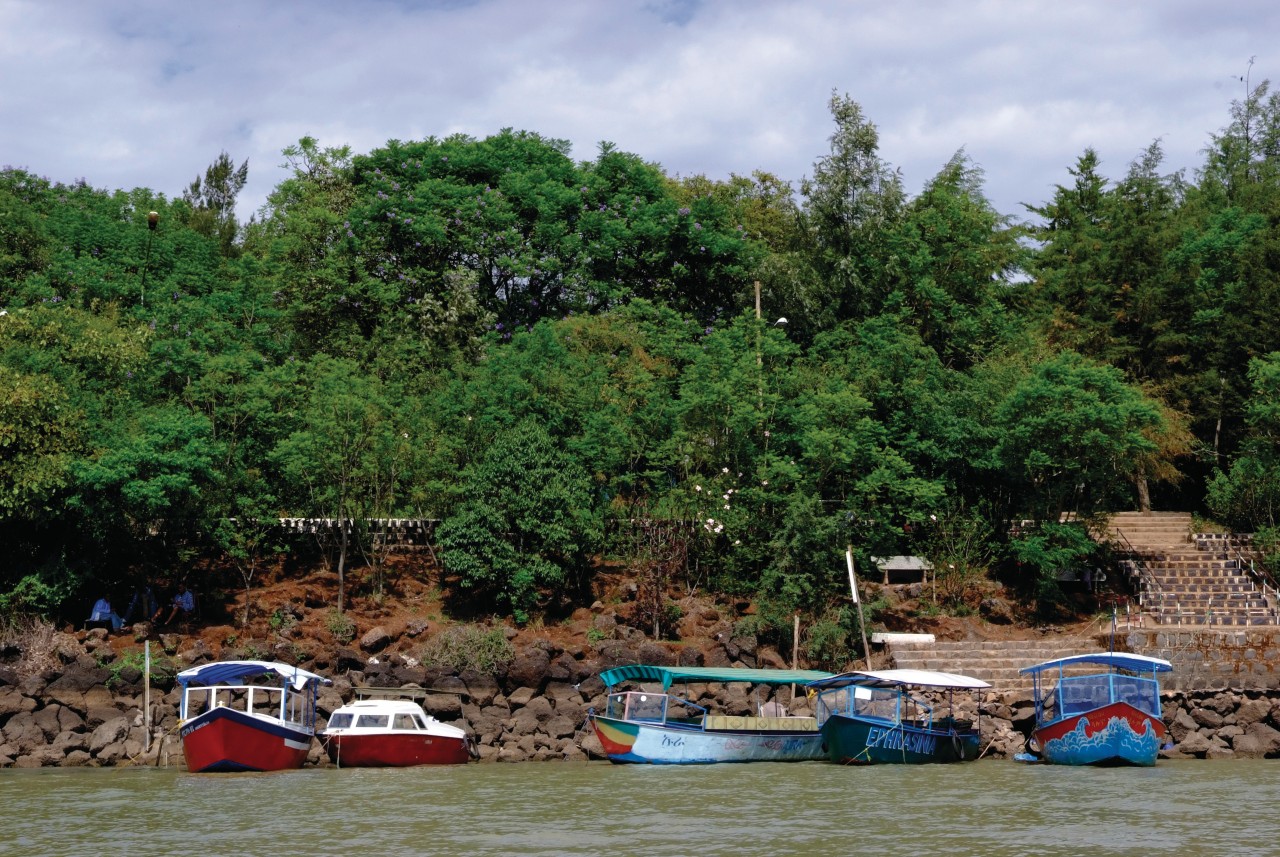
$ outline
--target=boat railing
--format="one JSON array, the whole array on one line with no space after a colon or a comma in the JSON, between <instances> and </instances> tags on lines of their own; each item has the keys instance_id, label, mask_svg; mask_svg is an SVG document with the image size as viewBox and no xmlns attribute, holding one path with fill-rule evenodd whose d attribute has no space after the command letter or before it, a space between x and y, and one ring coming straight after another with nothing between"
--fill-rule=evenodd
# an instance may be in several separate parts
<instances>
[{"instance_id":1,"label":"boat railing","mask_svg":"<svg viewBox=\"0 0 1280 857\"><path fill-rule=\"evenodd\" d=\"M285 688L272 686L234 685L204 685L187 687L184 691L181 708L181 719L185 720L193 718L212 709L224 707L249 714L278 721L307 725L312 725L314 721L314 709L308 708L304 695L286 693Z\"/></svg>"}]
</instances>

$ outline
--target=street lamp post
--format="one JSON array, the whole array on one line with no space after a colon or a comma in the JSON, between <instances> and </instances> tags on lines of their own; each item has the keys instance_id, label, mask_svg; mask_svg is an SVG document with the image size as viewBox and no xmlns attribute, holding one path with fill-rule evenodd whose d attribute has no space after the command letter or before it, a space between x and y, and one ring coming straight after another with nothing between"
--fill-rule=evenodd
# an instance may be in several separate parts
<instances>
[{"instance_id":1,"label":"street lamp post","mask_svg":"<svg viewBox=\"0 0 1280 857\"><path fill-rule=\"evenodd\" d=\"M159 213L153 210L147 213L148 236L141 278L140 297L141 304L145 307L145 283L149 265L149 258L151 250L152 238L157 229L159 218Z\"/></svg>"}]
</instances>

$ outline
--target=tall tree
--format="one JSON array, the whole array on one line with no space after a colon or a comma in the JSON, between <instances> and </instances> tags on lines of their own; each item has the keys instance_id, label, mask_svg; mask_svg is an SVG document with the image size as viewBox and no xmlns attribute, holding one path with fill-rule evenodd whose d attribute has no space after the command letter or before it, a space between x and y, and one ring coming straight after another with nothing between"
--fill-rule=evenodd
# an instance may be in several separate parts
<instances>
[{"instance_id":1,"label":"tall tree","mask_svg":"<svg viewBox=\"0 0 1280 857\"><path fill-rule=\"evenodd\" d=\"M183 194L183 199L192 207L187 224L196 232L217 240L224 256L234 256L238 225L235 209L237 197L247 181L248 167L247 159L237 168L229 154L223 151L206 170L203 177L198 176Z\"/></svg>"},{"instance_id":2,"label":"tall tree","mask_svg":"<svg viewBox=\"0 0 1280 857\"><path fill-rule=\"evenodd\" d=\"M801 181L803 221L812 261L821 279L829 285L833 319L862 319L879 312L885 292L884 258L880 251L883 235L897 225L902 216L905 200L900 173L880 158L878 129L863 114L861 106L848 97L833 93L828 104L837 128L830 138L830 153L815 161L813 176Z\"/></svg>"}]
</instances>

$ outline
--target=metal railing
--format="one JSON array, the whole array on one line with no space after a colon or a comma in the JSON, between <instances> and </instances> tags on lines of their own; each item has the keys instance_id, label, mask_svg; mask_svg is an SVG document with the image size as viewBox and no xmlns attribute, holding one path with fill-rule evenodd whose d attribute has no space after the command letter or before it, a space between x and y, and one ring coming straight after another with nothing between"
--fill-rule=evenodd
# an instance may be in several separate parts
<instances>
[{"instance_id":1,"label":"metal railing","mask_svg":"<svg viewBox=\"0 0 1280 857\"><path fill-rule=\"evenodd\" d=\"M1254 557L1246 556L1241 549L1241 541L1236 538L1229 536L1225 541L1229 554L1233 556L1242 572L1246 570L1249 577L1254 585L1260 588L1271 618L1274 622L1277 617L1277 609L1280 605L1280 588L1272 575L1264 569L1259 568Z\"/></svg>"},{"instance_id":2,"label":"metal railing","mask_svg":"<svg viewBox=\"0 0 1280 857\"><path fill-rule=\"evenodd\" d=\"M1111 530L1111 539L1122 546L1128 559L1121 560L1121 568L1129 576L1131 583L1136 581L1135 589L1138 595L1138 603L1141 610L1146 611L1149 596L1159 596L1160 603L1164 603L1164 589L1159 580L1146 565L1141 555L1119 528Z\"/></svg>"}]
</instances>

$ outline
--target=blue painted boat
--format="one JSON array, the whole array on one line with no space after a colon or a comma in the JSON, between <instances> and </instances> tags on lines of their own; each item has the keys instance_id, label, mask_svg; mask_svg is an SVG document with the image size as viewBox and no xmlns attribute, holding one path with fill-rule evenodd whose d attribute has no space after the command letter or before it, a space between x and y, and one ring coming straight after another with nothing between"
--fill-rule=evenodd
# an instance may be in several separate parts
<instances>
[{"instance_id":1,"label":"blue painted boat","mask_svg":"<svg viewBox=\"0 0 1280 857\"><path fill-rule=\"evenodd\" d=\"M1160 749L1167 739L1167 730L1161 716L1159 673L1171 671L1172 665L1167 660L1129 653L1102 652L1057 659L1024 668L1019 673L1032 676L1036 723L1028 744L1033 759L1056 765L1114 765L1151 766L1156 763ZM1084 674L1076 667L1085 667Z\"/></svg>"},{"instance_id":2,"label":"blue painted boat","mask_svg":"<svg viewBox=\"0 0 1280 857\"><path fill-rule=\"evenodd\" d=\"M607 757L614 763L699 764L726 762L820 760L825 756L815 717L789 716L776 702L757 706L756 716L718 714L670 691L673 684L745 683L756 688L806 684L831 674L819 671L631 665L608 670L600 675L608 690L605 712L588 711L588 718ZM614 689L621 686L639 684L660 685L661 689Z\"/></svg>"},{"instance_id":3,"label":"blue painted boat","mask_svg":"<svg viewBox=\"0 0 1280 857\"><path fill-rule=\"evenodd\" d=\"M986 682L969 676L925 670L893 669L877 671L850 672L809 683L808 688L817 694L816 715L829 760L842 764L906 764L945 763L975 760L979 755L980 722L954 717L954 691L976 692L991 686ZM935 717L935 705L944 704L946 714Z\"/></svg>"}]
</instances>

